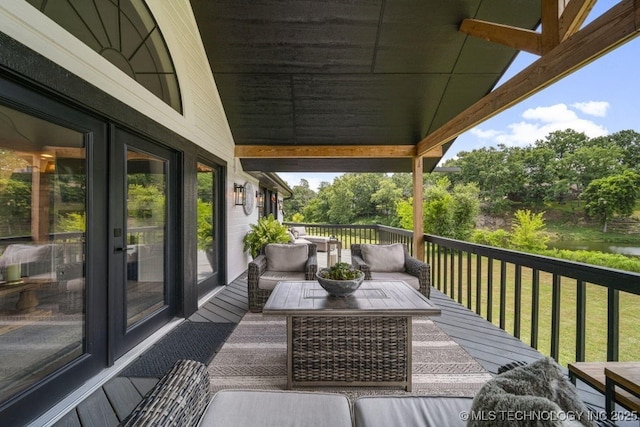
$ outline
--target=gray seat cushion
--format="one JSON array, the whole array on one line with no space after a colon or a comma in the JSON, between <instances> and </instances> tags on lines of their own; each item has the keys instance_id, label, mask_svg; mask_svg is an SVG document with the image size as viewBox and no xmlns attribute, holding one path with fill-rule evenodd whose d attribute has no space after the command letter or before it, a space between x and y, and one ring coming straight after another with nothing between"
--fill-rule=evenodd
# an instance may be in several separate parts
<instances>
[{"instance_id":1,"label":"gray seat cushion","mask_svg":"<svg viewBox=\"0 0 640 427\"><path fill-rule=\"evenodd\" d=\"M317 427L351 427L352 423L349 402L345 396L337 394L275 391L225 390L217 393L211 401L198 425L204 427L281 427L294 426Z\"/></svg>"},{"instance_id":2,"label":"gray seat cushion","mask_svg":"<svg viewBox=\"0 0 640 427\"><path fill-rule=\"evenodd\" d=\"M371 280L386 280L395 281L399 280L403 281L407 283L415 289L418 290L420 289L420 285L419 278L410 274L403 272L375 272L371 271Z\"/></svg>"},{"instance_id":3,"label":"gray seat cushion","mask_svg":"<svg viewBox=\"0 0 640 427\"><path fill-rule=\"evenodd\" d=\"M386 427L391 426L414 427L423 427L466 426L466 420L462 412L469 413L472 405L473 398L455 397L390 396L375 396L373 397L359 397L354 403L354 419L356 427Z\"/></svg>"},{"instance_id":4,"label":"gray seat cushion","mask_svg":"<svg viewBox=\"0 0 640 427\"><path fill-rule=\"evenodd\" d=\"M267 270L264 274L259 277L258 282L258 288L268 290L273 290L279 281L302 281L306 280L304 272L291 272L271 271Z\"/></svg>"}]
</instances>

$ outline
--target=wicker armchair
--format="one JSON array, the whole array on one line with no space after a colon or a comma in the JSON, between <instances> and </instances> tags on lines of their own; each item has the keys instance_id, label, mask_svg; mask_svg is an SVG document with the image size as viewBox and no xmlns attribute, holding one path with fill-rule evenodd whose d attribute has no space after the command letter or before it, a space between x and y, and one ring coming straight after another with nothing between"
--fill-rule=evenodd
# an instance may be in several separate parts
<instances>
[{"instance_id":1,"label":"wicker armchair","mask_svg":"<svg viewBox=\"0 0 640 427\"><path fill-rule=\"evenodd\" d=\"M365 274L365 280L403 280L411 284L416 283L416 289L422 294L429 298L430 294L430 265L410 256L405 245L402 245L404 253L404 263L403 268L391 272L387 271L379 271L375 265L370 265L364 261L361 244L351 244L351 261L353 268L363 271Z\"/></svg>"},{"instance_id":2,"label":"wicker armchair","mask_svg":"<svg viewBox=\"0 0 640 427\"><path fill-rule=\"evenodd\" d=\"M305 245L277 244L267 244L261 249L260 253L248 266L248 288L249 310L252 312L261 312L263 307L270 295L277 281L294 280L315 280L315 276L318 267L317 258L317 249L315 244L311 243ZM267 256L269 246L284 246L289 248L306 246L308 249L306 262L302 268L295 269L289 268L282 269L277 267L273 262L269 263ZM279 268L276 270L268 270L274 267Z\"/></svg>"}]
</instances>

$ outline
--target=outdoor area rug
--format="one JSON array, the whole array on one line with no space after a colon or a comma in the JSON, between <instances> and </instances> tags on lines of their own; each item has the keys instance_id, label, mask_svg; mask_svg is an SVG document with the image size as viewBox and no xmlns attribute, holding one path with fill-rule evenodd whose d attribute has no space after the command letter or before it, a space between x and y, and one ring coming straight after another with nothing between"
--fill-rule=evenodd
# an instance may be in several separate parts
<instances>
[{"instance_id":1,"label":"outdoor area rug","mask_svg":"<svg viewBox=\"0 0 640 427\"><path fill-rule=\"evenodd\" d=\"M212 392L226 389L247 389L282 390L286 389L286 317L247 313L209 365L208 369L211 379ZM400 388L380 387L325 387L313 389L346 394L351 399L359 396L375 394L461 396L473 397L483 384L492 376L463 349L429 319L425 317L415 317L413 321L413 392L406 392ZM307 386L299 390L311 390Z\"/></svg>"},{"instance_id":2,"label":"outdoor area rug","mask_svg":"<svg viewBox=\"0 0 640 427\"><path fill-rule=\"evenodd\" d=\"M133 364L122 372L121 376L132 377L160 377L165 374L176 361L182 359L189 359L208 364L233 330L236 325L231 323L194 322L187 320L174 329L165 337L140 356Z\"/></svg>"}]
</instances>

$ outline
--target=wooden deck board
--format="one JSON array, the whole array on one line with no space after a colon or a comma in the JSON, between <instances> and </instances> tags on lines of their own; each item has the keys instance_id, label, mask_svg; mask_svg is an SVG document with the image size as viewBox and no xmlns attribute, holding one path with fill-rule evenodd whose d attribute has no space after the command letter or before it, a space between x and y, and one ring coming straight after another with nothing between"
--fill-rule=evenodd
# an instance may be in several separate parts
<instances>
[{"instance_id":1,"label":"wooden deck board","mask_svg":"<svg viewBox=\"0 0 640 427\"><path fill-rule=\"evenodd\" d=\"M114 411L114 409L109 402L103 388L99 388L80 404L77 408L78 415L82 426L89 426L114 427L118 425L119 421Z\"/></svg>"},{"instance_id":2,"label":"wooden deck board","mask_svg":"<svg viewBox=\"0 0 640 427\"><path fill-rule=\"evenodd\" d=\"M143 397L132 383L129 378L121 377L117 377L104 385L103 389L109 401L113 407L118 418L121 421L135 409L136 405Z\"/></svg>"},{"instance_id":3,"label":"wooden deck board","mask_svg":"<svg viewBox=\"0 0 640 427\"><path fill-rule=\"evenodd\" d=\"M56 421L55 427L83 427L78 416L76 408L66 414L57 422Z\"/></svg>"},{"instance_id":4,"label":"wooden deck board","mask_svg":"<svg viewBox=\"0 0 640 427\"><path fill-rule=\"evenodd\" d=\"M511 362L520 361L529 362L541 358L542 354L480 316L464 307L436 289L432 289L431 298L442 310L442 315L431 319L473 356L479 358L486 369L493 374L497 374L496 366Z\"/></svg>"},{"instance_id":5,"label":"wooden deck board","mask_svg":"<svg viewBox=\"0 0 640 427\"><path fill-rule=\"evenodd\" d=\"M146 395L157 383L160 380L157 378L131 377L133 378L129 378L131 382L140 394L142 396Z\"/></svg>"}]
</instances>

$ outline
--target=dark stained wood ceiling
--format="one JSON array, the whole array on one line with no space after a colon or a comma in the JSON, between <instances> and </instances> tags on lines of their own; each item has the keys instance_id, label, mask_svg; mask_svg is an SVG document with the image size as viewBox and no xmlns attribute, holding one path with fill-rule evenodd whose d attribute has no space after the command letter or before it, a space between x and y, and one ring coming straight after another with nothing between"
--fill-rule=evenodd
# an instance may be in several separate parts
<instances>
[{"instance_id":1,"label":"dark stained wood ceiling","mask_svg":"<svg viewBox=\"0 0 640 427\"><path fill-rule=\"evenodd\" d=\"M516 55L516 50L467 36L457 30L463 18L475 18L534 30L540 20L540 0L331 0L327 1L293 0L190 0L236 145L415 145L427 135L491 91ZM411 171L411 158L363 158L315 159L241 158L243 169L270 172ZM424 170L429 171L438 164L438 158L424 157Z\"/></svg>"}]
</instances>

